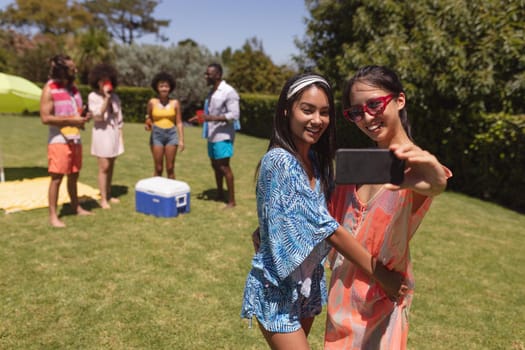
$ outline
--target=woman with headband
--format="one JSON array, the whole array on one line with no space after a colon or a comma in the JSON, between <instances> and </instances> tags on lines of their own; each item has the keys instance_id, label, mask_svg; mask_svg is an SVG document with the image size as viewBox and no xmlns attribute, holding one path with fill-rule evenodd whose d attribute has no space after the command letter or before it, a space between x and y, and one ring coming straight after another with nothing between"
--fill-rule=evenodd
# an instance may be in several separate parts
<instances>
[{"instance_id":1,"label":"woman with headband","mask_svg":"<svg viewBox=\"0 0 525 350\"><path fill-rule=\"evenodd\" d=\"M302 74L289 79L281 91L273 122L273 130L268 149L257 167L256 197L259 228L256 232L256 252L245 285L241 317L251 319L255 316L266 340L272 349L309 349L307 338L315 316L320 313L327 297L323 263L331 245L368 275L376 279L390 298L396 299L403 295L406 287L403 283L401 275L390 271L377 261L340 225L329 214L326 206L333 183L333 161L335 150L335 114L333 96L330 86L322 76L315 74Z\"/></svg>"}]
</instances>

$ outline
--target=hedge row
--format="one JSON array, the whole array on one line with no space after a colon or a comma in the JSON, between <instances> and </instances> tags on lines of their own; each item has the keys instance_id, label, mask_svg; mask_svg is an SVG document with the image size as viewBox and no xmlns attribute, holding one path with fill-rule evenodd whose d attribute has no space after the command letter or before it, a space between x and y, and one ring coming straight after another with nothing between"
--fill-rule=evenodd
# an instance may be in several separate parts
<instances>
[{"instance_id":1,"label":"hedge row","mask_svg":"<svg viewBox=\"0 0 525 350\"><path fill-rule=\"evenodd\" d=\"M451 126L437 127L433 116L418 116L416 142L433 153L454 172L454 176L448 181L450 189L495 202L520 212L525 212L525 182L523 178L525 171L525 115L515 116L501 114L479 115L456 129ZM268 138L271 132L272 118L278 97L244 94L241 98L241 106L242 132L255 136ZM354 125L342 118L340 106L337 102L337 147L373 147L371 141Z\"/></svg>"},{"instance_id":2,"label":"hedge row","mask_svg":"<svg viewBox=\"0 0 525 350\"><path fill-rule=\"evenodd\" d=\"M484 115L479 118L475 128L470 136L470 142L464 153L465 161L458 168L463 176L464 181L458 184L458 190L482 198L498 202L521 212L525 212L525 183L524 179L525 169L525 115L515 116L501 114Z\"/></svg>"},{"instance_id":3,"label":"hedge row","mask_svg":"<svg viewBox=\"0 0 525 350\"><path fill-rule=\"evenodd\" d=\"M123 87L119 86L117 92L117 93L121 100L123 114L126 122L143 122L146 112L148 100L155 96L155 95L151 88L129 87ZM78 88L85 101L87 101L87 97L90 91L92 91L90 86L82 85L78 87Z\"/></svg>"},{"instance_id":4,"label":"hedge row","mask_svg":"<svg viewBox=\"0 0 525 350\"><path fill-rule=\"evenodd\" d=\"M416 142L433 153L453 171L454 175L449 182L450 189L495 202L525 213L525 197L521 195L525 190L525 182L522 177L525 172L525 116L512 116L503 114L483 115L465 119L461 126L455 127L436 124L436 116L417 114ZM252 94L241 94L241 115L242 133L258 137L269 138L271 134L273 115L279 97L275 96ZM118 93L121 99L126 122L143 122L147 101L153 96L152 89L128 87L118 87ZM369 147L373 146L368 138L353 125L344 120L340 113L341 108L337 103L337 139L338 147ZM183 119L191 117L199 106L184 106ZM79 87L83 96L87 96L90 87Z\"/></svg>"}]
</instances>

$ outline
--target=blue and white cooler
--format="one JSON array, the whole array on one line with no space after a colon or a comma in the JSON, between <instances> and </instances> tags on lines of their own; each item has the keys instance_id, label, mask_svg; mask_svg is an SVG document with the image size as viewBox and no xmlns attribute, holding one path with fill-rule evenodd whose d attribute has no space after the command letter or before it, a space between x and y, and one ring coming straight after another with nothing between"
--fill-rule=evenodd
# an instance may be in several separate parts
<instances>
[{"instance_id":1,"label":"blue and white cooler","mask_svg":"<svg viewBox=\"0 0 525 350\"><path fill-rule=\"evenodd\" d=\"M159 217L175 217L180 213L188 213L190 210L190 187L186 182L156 176L144 179L138 181L135 187L136 211L142 213Z\"/></svg>"}]
</instances>

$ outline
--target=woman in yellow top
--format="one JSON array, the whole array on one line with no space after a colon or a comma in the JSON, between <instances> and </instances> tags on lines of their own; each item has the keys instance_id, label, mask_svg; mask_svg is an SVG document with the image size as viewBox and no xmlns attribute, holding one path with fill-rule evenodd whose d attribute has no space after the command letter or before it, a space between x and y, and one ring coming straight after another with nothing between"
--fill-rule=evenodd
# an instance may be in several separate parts
<instances>
[{"instance_id":1,"label":"woman in yellow top","mask_svg":"<svg viewBox=\"0 0 525 350\"><path fill-rule=\"evenodd\" d=\"M170 99L170 94L175 90L176 84L175 79L168 73L163 72L156 74L152 81L151 86L158 96L149 100L147 107L147 112L145 129L151 132L150 141L150 145L154 161L154 176L162 176L163 170L163 162L165 157L166 163L166 169L167 177L171 179L175 179L175 159L177 150L184 151L184 136L180 102L176 99Z\"/></svg>"}]
</instances>

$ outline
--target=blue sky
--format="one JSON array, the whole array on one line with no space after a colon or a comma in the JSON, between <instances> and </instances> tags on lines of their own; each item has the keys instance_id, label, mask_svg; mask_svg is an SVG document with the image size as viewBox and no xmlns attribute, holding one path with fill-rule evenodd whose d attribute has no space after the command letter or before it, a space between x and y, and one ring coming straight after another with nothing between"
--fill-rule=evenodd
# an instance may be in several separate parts
<instances>
[{"instance_id":1,"label":"blue sky","mask_svg":"<svg viewBox=\"0 0 525 350\"><path fill-rule=\"evenodd\" d=\"M290 62L291 55L299 53L294 43L294 38L303 39L306 29L303 18L310 17L303 0L162 0L154 14L155 18L170 20L170 26L161 32L169 38L168 44L177 42L190 38L214 52L220 52L229 46L234 50L242 47L246 40L255 36L262 41L265 53L277 64L284 64ZM141 42L156 43L154 36L147 36L142 38ZM4 8L15 1L0 0L0 8Z\"/></svg>"}]
</instances>

